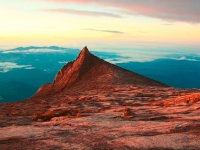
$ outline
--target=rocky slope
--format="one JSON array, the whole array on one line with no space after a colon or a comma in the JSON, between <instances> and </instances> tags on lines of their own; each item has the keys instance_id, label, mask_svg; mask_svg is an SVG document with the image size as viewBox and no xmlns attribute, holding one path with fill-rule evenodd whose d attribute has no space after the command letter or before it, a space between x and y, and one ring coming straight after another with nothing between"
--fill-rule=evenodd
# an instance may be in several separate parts
<instances>
[{"instance_id":1,"label":"rocky slope","mask_svg":"<svg viewBox=\"0 0 200 150\"><path fill-rule=\"evenodd\" d=\"M57 74L55 78L53 83L47 84L43 86L39 89L35 95L35 97L40 97L61 92L64 90L74 89L75 90L83 90L95 88L96 89L103 86L108 85L116 85L131 84L138 85L153 86L157 86L166 87L166 85L150 79L116 66L101 59L95 56L89 52L87 47L84 47L79 54L75 61L67 63Z\"/></svg>"},{"instance_id":2,"label":"rocky slope","mask_svg":"<svg viewBox=\"0 0 200 150\"><path fill-rule=\"evenodd\" d=\"M62 69L57 75L53 83L44 86L39 89L35 96L28 100L12 103L0 104L0 149L8 150L25 149L33 150L38 149L59 149L63 150L67 149L71 150L78 149L82 150L105 149L117 149L122 150L131 149L175 149L179 150L200 149L200 89L179 89L167 86L160 83L123 69L102 60L89 53L86 46L81 52L75 61L67 64Z\"/></svg>"}]
</instances>

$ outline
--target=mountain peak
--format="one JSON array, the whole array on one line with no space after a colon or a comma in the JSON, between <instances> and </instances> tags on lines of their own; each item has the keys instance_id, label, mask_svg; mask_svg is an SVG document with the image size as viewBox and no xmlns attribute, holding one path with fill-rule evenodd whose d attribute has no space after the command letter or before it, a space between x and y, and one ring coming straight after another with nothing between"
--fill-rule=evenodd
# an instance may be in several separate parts
<instances>
[{"instance_id":1,"label":"mountain peak","mask_svg":"<svg viewBox=\"0 0 200 150\"><path fill-rule=\"evenodd\" d=\"M78 56L75 61L67 63L57 74L55 78L53 83L45 85L39 89L37 93L36 92L36 96L43 96L60 92L64 92L64 90L74 89L74 91L81 90L91 89L101 87L106 85L110 85L115 86L113 85L130 84L136 85L153 86L162 86L166 87L167 86L163 84L140 75L129 71L112 64L101 59L97 57L90 53L87 47L85 46L80 52Z\"/></svg>"},{"instance_id":2,"label":"mountain peak","mask_svg":"<svg viewBox=\"0 0 200 150\"><path fill-rule=\"evenodd\" d=\"M90 59L87 57L91 56L91 54L88 49L86 45L80 52L76 60L77 60L81 59L82 61L86 59Z\"/></svg>"},{"instance_id":3,"label":"mountain peak","mask_svg":"<svg viewBox=\"0 0 200 150\"><path fill-rule=\"evenodd\" d=\"M86 45L81 51L81 53L90 53Z\"/></svg>"}]
</instances>

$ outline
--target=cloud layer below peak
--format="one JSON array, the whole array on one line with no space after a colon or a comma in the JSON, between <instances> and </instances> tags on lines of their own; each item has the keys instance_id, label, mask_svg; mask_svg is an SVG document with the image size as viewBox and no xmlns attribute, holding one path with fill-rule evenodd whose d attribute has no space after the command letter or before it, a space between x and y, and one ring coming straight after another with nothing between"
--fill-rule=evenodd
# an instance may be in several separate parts
<instances>
[{"instance_id":1,"label":"cloud layer below peak","mask_svg":"<svg viewBox=\"0 0 200 150\"><path fill-rule=\"evenodd\" d=\"M21 68L28 69L33 69L35 68L30 65L18 65L17 63L9 62L0 62L0 72L7 72L13 69L17 69Z\"/></svg>"}]
</instances>

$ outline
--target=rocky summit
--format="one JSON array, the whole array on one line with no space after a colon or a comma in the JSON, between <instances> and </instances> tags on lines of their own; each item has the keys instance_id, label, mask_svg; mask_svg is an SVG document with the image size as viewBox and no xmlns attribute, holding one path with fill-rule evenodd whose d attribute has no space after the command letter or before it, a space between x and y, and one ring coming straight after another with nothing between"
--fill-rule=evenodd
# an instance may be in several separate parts
<instances>
[{"instance_id":1,"label":"rocky summit","mask_svg":"<svg viewBox=\"0 0 200 150\"><path fill-rule=\"evenodd\" d=\"M67 63L57 74L53 82L54 83L47 84L43 86L39 89L35 95L35 97L39 96L40 97L50 95L68 90L69 91L73 89L74 92L78 90L82 90L95 89L101 88L103 86L108 86L132 84L138 86L136 85L155 86L165 87L167 86L163 84L140 75L129 71L112 64L101 59L97 57L90 53L87 47L84 47L79 54L75 61Z\"/></svg>"},{"instance_id":2,"label":"rocky summit","mask_svg":"<svg viewBox=\"0 0 200 150\"><path fill-rule=\"evenodd\" d=\"M30 99L24 100L18 102L1 104L0 107L0 149L7 150L27 149L28 150L42 149L75 150L111 149L115 150L150 149L162 149L169 150L173 149L180 150L200 149L200 89L187 89L173 88L135 73L131 72L101 59L95 56L88 51L87 47L84 47L74 61L66 64L57 74L53 82L42 86Z\"/></svg>"}]
</instances>

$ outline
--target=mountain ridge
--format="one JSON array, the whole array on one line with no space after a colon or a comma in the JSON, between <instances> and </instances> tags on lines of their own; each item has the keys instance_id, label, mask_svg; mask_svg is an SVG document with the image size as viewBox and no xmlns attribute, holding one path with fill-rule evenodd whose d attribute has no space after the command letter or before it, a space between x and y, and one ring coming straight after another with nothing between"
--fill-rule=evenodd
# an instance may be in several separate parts
<instances>
[{"instance_id":1,"label":"mountain ridge","mask_svg":"<svg viewBox=\"0 0 200 150\"><path fill-rule=\"evenodd\" d=\"M54 79L53 83L46 84L39 88L35 95L32 97L38 97L55 94L60 92L64 90L75 89L73 90L80 89L85 89L97 88L98 86L107 85L113 85L118 84L116 85L125 84L131 84L149 86L157 86L166 87L167 85L161 83L138 74L119 67L115 65L105 61L90 53L86 45L80 52L75 60L64 65L62 69L57 73L55 78Z\"/></svg>"}]
</instances>

